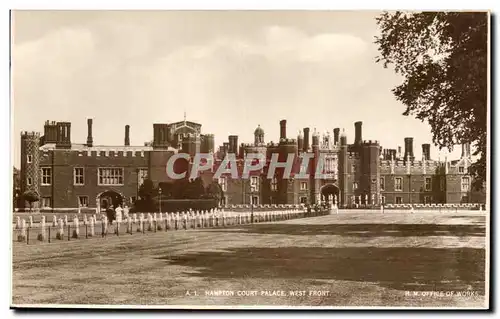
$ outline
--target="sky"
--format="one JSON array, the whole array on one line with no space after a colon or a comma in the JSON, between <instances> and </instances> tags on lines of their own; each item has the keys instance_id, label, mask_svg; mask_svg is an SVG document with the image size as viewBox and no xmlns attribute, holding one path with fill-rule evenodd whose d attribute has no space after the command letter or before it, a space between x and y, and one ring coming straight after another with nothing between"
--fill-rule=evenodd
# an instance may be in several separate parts
<instances>
[{"instance_id":1,"label":"sky","mask_svg":"<svg viewBox=\"0 0 500 319\"><path fill-rule=\"evenodd\" d=\"M20 131L37 131L43 133L44 120L72 122L71 137L73 143L85 143L87 135L87 118L93 118L94 145L124 145L124 125L130 125L130 145L142 145L153 138L153 123L169 123L183 120L185 112L188 120L202 124L202 133L214 133L216 145L221 145L229 135L239 135L239 142L253 143L253 133L258 124L264 129L266 142L279 140L279 120L287 119L287 137L296 138L299 130L306 127L323 132L338 127L345 130L349 144L354 141L354 121L363 121L363 139L378 140L384 148L404 147L404 137L414 137L414 153L417 159L421 159L421 143L431 143L432 137L429 124L402 115L405 108L390 91L403 81L392 69L385 69L374 60L378 54L374 39L378 32L375 18L380 12L356 11L101 11L14 11L12 15L11 58L11 81L13 164L19 168ZM445 157L435 146L431 146L431 158ZM460 157L460 147L447 157L454 158Z\"/></svg>"}]
</instances>

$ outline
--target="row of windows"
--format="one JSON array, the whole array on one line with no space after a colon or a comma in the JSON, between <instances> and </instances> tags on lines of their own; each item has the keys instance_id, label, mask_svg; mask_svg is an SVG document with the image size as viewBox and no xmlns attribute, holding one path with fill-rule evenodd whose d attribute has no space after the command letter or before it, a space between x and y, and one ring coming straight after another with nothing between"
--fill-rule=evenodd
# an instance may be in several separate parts
<instances>
[{"instance_id":1,"label":"row of windows","mask_svg":"<svg viewBox=\"0 0 500 319\"><path fill-rule=\"evenodd\" d=\"M98 185L124 185L124 168L98 168ZM73 181L74 185L85 185L85 175L83 167L77 167L73 169ZM52 169L49 167L41 168L41 185L46 186L52 184ZM148 176L148 170L144 168L140 168L138 172L138 182L140 186ZM27 178L27 184L30 185L32 184L32 178Z\"/></svg>"},{"instance_id":2,"label":"row of windows","mask_svg":"<svg viewBox=\"0 0 500 319\"><path fill-rule=\"evenodd\" d=\"M98 168L98 185L123 185L124 181L124 172L123 168ZM74 185L84 185L85 183L84 167L76 167L73 176ZM41 168L41 177L42 181L41 185L52 185L52 168ZM250 183L251 191L255 192L259 191L259 176L252 176ZM403 191L403 177L394 177L394 191ZM465 192L470 190L470 177L462 177L461 182L461 190ZM138 183L142 184L148 175L148 169L139 169L138 176ZM432 191L432 178L428 177L425 180L425 191ZM220 177L219 182L223 191L227 191L227 181L225 177ZM277 191L277 179L274 177L271 182L271 191ZM385 192L385 177L380 177L380 190ZM301 182L299 190L304 191L308 189L308 185L307 182ZM440 187L441 191L445 190L444 180L441 180ZM354 190L358 189L358 183L354 181L353 186ZM27 184L30 185L32 184L31 178L28 178Z\"/></svg>"},{"instance_id":3,"label":"row of windows","mask_svg":"<svg viewBox=\"0 0 500 319\"><path fill-rule=\"evenodd\" d=\"M461 182L461 191L466 192L470 190L470 178L468 177L462 177ZM402 191L403 189L402 184L403 186L403 178L401 177L395 177L394 180L394 190L397 191ZM425 191L431 191L432 189L432 178L428 177L429 178L425 178ZM385 178L381 176L380 181L380 190L383 191L385 190ZM445 190L445 183L444 179L440 179L440 190L443 191ZM353 189L357 189L357 183L354 183Z\"/></svg>"},{"instance_id":4,"label":"row of windows","mask_svg":"<svg viewBox=\"0 0 500 319\"><path fill-rule=\"evenodd\" d=\"M44 208L51 208L52 206L52 201L51 197L42 197L41 200L41 207ZM78 202L81 207L88 207L89 201L88 196L78 196Z\"/></svg>"},{"instance_id":5,"label":"row of windows","mask_svg":"<svg viewBox=\"0 0 500 319\"><path fill-rule=\"evenodd\" d=\"M403 191L403 177L394 177L394 191ZM461 191L466 192L470 190L470 177L462 177L461 184ZM253 176L255 177L251 177L251 187L252 191L258 191L259 187L258 180L259 182L259 177ZM425 178L425 191L432 191L432 178L428 177L430 178ZM219 178L219 184L221 185L223 192L227 191L227 181L225 177ZM271 190L276 192L277 188L277 179L273 178L271 182ZM380 181L380 190L385 192L385 178L381 176ZM300 191L306 191L308 188L308 182L301 182L300 187ZM441 191L445 190L444 180L441 180L440 187ZM353 189L356 190L358 189L358 183L353 181Z\"/></svg>"},{"instance_id":6,"label":"row of windows","mask_svg":"<svg viewBox=\"0 0 500 319\"><path fill-rule=\"evenodd\" d=\"M256 192L260 191L259 190L259 179L261 179L257 176L251 176L250 185L251 191ZM223 192L227 192L227 179L224 177L220 177L218 181L218 182L221 187ZM271 181L271 191L276 191L277 189L277 180L275 176ZM306 182L301 182L300 185L300 190L305 192L308 188L308 183Z\"/></svg>"}]
</instances>

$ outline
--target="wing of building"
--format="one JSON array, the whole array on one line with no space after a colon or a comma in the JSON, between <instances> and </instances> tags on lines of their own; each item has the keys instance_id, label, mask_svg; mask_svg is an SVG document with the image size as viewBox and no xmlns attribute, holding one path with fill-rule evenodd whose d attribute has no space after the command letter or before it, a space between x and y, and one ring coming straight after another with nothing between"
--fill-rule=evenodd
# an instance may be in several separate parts
<instances>
[{"instance_id":1,"label":"wing of building","mask_svg":"<svg viewBox=\"0 0 500 319\"><path fill-rule=\"evenodd\" d=\"M430 144L422 144L422 159L415 160L412 137L404 138L404 154L401 149L383 149L376 140L362 140L362 122L355 122L355 135L353 143L348 143L348 137L337 128L323 134L305 127L295 138L287 137L287 120L281 120L279 141L266 143L264 129L259 126L255 129L253 143L238 143L238 135L232 135L215 151L213 134L202 134L200 124L185 120L180 122L153 124L153 141L140 146L130 146L130 126L126 124L123 145L94 145L92 131L93 119L87 119L88 135L85 143L77 144L71 141L71 122L45 121L43 136L37 132L21 132L21 145L20 193L30 190L36 191L40 196L39 206L43 208L72 208L80 206L105 208L111 205L132 205L138 196L139 187L147 177L156 185L173 182L166 173L166 163L173 154L186 153L192 157L199 152L214 155L213 168L199 174L205 185L215 181L219 183L224 193L221 204L287 204L314 203L322 199L336 198L344 208L359 204L376 206L382 203L447 203L484 202L484 194L472 192L469 170L471 163L470 145L465 144L460 159L442 161L430 158ZM251 173L248 179L240 179L245 156L250 153L265 154L266 162L262 169ZM278 168L272 178L268 179L267 175L273 154L282 162L286 162L288 154L295 155L290 179L283 178L283 168ZM235 155L238 164L239 178L233 178L227 173L214 181L214 175L228 153ZM308 154L311 158L307 170L309 177L300 178L301 163L298 159ZM191 171L192 162L176 161L175 171ZM322 178L315 178L315 171L325 174ZM318 158L323 158L323 165L318 168Z\"/></svg>"}]
</instances>

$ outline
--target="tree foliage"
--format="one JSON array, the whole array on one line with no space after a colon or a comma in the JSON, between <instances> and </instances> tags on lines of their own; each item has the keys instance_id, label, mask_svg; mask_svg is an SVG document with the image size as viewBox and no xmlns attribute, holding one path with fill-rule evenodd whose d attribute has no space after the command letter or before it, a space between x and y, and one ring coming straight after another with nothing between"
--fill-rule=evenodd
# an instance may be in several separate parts
<instances>
[{"instance_id":1,"label":"tree foliage","mask_svg":"<svg viewBox=\"0 0 500 319\"><path fill-rule=\"evenodd\" d=\"M394 68L395 72L404 78L404 82L392 90L396 98L407 107L402 115L411 115L430 124L433 136L433 141L437 146L451 150L455 144L470 142L478 159L471 167L471 172L476 178L476 186L482 185L486 178L487 116L487 78L488 74L487 65L488 22L489 18L487 13L460 12L414 12L410 13L396 12L385 12L376 19L381 33L376 39L380 55L376 59L386 67L390 66Z\"/></svg>"},{"instance_id":2,"label":"tree foliage","mask_svg":"<svg viewBox=\"0 0 500 319\"><path fill-rule=\"evenodd\" d=\"M38 193L34 191L28 190L23 193L23 199L28 202L30 206L30 211L32 208L32 206L34 202L38 202L40 199L40 197Z\"/></svg>"},{"instance_id":3,"label":"tree foliage","mask_svg":"<svg viewBox=\"0 0 500 319\"><path fill-rule=\"evenodd\" d=\"M143 183L143 184L140 185L139 190L139 196L140 196L142 200L149 200L157 194L154 194L155 190L154 183L149 179L145 179Z\"/></svg>"}]
</instances>

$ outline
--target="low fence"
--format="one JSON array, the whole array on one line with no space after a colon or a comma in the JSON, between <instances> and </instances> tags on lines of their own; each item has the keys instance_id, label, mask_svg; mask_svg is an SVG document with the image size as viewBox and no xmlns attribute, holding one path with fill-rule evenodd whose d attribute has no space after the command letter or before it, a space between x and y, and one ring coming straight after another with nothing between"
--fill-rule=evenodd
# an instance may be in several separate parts
<instances>
[{"instance_id":1,"label":"low fence","mask_svg":"<svg viewBox=\"0 0 500 319\"><path fill-rule=\"evenodd\" d=\"M255 223L279 221L299 218L312 217L330 214L330 210L315 210L289 209L287 210L276 210L249 212L244 213L233 211L216 210L208 211L194 211L179 213L147 213L133 214L117 221L109 222L106 216L86 215L75 215L72 219L68 219L67 215L63 218L53 217L51 223L42 215L39 223L35 223L33 217L26 219L16 218L13 234L13 241L30 244L41 243L50 243L63 240L67 241L112 236L119 236L139 234L145 234L153 232L211 228L221 228Z\"/></svg>"}]
</instances>

